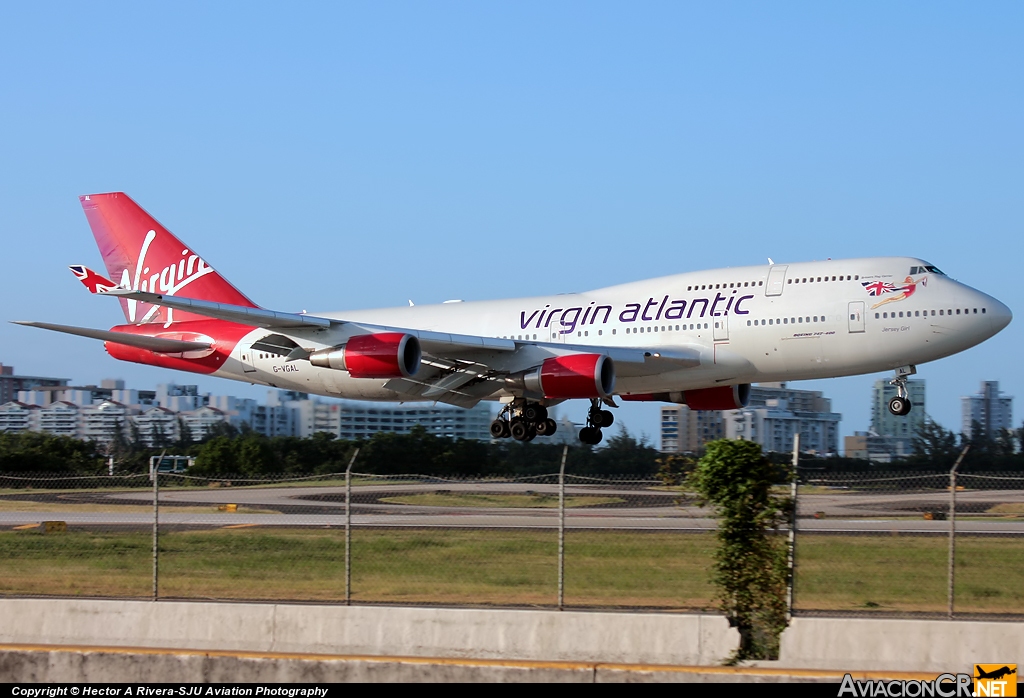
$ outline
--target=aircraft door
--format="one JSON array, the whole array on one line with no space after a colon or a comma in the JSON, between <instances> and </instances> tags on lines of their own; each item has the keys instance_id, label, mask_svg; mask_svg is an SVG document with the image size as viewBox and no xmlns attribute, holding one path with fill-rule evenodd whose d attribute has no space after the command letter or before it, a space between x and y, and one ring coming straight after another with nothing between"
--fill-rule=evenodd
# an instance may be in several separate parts
<instances>
[{"instance_id":1,"label":"aircraft door","mask_svg":"<svg viewBox=\"0 0 1024 698\"><path fill-rule=\"evenodd\" d=\"M865 332L865 301L853 301L849 303L848 311L849 321L849 333L860 333Z\"/></svg>"},{"instance_id":2,"label":"aircraft door","mask_svg":"<svg viewBox=\"0 0 1024 698\"><path fill-rule=\"evenodd\" d=\"M254 363L254 350L251 345L245 346L240 345L239 351L244 373L251 373L256 371Z\"/></svg>"},{"instance_id":3,"label":"aircraft door","mask_svg":"<svg viewBox=\"0 0 1024 698\"><path fill-rule=\"evenodd\" d=\"M728 323L728 315L723 314L722 316L714 318L714 326L713 337L716 342L729 340Z\"/></svg>"},{"instance_id":4,"label":"aircraft door","mask_svg":"<svg viewBox=\"0 0 1024 698\"><path fill-rule=\"evenodd\" d=\"M778 296L782 295L785 282L785 275L789 265L773 265L770 269L765 292L765 296Z\"/></svg>"}]
</instances>

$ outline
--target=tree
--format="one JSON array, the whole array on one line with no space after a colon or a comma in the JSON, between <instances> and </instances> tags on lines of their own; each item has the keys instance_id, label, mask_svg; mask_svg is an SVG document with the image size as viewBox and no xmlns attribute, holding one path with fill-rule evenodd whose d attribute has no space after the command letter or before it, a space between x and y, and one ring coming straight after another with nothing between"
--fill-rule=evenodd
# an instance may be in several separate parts
<instances>
[{"instance_id":1,"label":"tree","mask_svg":"<svg viewBox=\"0 0 1024 698\"><path fill-rule=\"evenodd\" d=\"M194 440L191 428L185 420L180 415L177 417L179 437L175 446L178 450L183 451L192 445Z\"/></svg>"},{"instance_id":2,"label":"tree","mask_svg":"<svg viewBox=\"0 0 1024 698\"><path fill-rule=\"evenodd\" d=\"M696 462L694 458L688 455L678 454L669 454L655 460L659 467L655 476L667 486L679 486L684 484L696 466Z\"/></svg>"},{"instance_id":3,"label":"tree","mask_svg":"<svg viewBox=\"0 0 1024 698\"><path fill-rule=\"evenodd\" d=\"M784 537L770 534L790 512L791 500L772 494L772 484L787 480L785 472L765 458L757 442L724 440L709 442L689 481L703 501L712 505L718 517L718 547L716 551L713 578L719 589L720 608L740 634L741 640L733 661L748 659L777 659L779 636L787 624L787 550Z\"/></svg>"},{"instance_id":4,"label":"tree","mask_svg":"<svg viewBox=\"0 0 1024 698\"><path fill-rule=\"evenodd\" d=\"M918 429L913 440L913 452L912 461L922 465L927 465L939 470L950 470L959 452L956 435L951 431L946 429L930 418L926 417L923 423Z\"/></svg>"}]
</instances>

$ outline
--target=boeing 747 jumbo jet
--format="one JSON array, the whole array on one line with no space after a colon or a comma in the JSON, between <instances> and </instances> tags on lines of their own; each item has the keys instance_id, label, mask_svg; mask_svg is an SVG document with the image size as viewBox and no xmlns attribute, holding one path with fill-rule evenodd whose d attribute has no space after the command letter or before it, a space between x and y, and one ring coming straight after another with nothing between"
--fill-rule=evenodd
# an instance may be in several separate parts
<instances>
[{"instance_id":1,"label":"boeing 747 jumbo jet","mask_svg":"<svg viewBox=\"0 0 1024 698\"><path fill-rule=\"evenodd\" d=\"M1013 318L1007 305L951 278L925 260L908 257L882 257L766 265L691 272L572 294L494 301L460 302L385 309L305 314L271 311L256 305L122 192L81 196L81 201L110 278L77 264L70 269L93 294L118 298L127 321L106 331L38 322L18 323L103 340L108 353L117 359L334 397L384 401L436 401L470 408L482 400L499 400L504 406L490 429L494 437L527 441L556 431L546 408L570 399L589 399L591 406L579 440L596 445L613 419L615 400L681 402L696 410L731 410L747 404L750 383L825 378L893 370L898 394L888 405L893 414L907 415L911 408L905 384L918 365L963 351L999 333Z\"/></svg>"}]
</instances>

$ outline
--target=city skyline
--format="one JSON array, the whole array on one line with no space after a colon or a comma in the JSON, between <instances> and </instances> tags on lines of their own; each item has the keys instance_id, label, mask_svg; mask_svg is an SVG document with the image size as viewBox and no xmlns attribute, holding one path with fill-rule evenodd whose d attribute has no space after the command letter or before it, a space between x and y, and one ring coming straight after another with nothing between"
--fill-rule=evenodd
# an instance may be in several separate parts
<instances>
[{"instance_id":1,"label":"city skyline","mask_svg":"<svg viewBox=\"0 0 1024 698\"><path fill-rule=\"evenodd\" d=\"M116 419L132 419L147 445L157 431L178 439L181 415L196 441L218 420L238 426L243 423L268 436L282 435L308 437L320 430L334 433L338 438L349 439L371 436L374 431L354 433L354 414L388 415L413 415L401 419L413 425L417 413L449 416L465 411L465 419L457 420L475 430L474 434L433 431L436 435L491 440L487 427L495 411L485 402L470 410L429 403L364 402L318 396L277 389L264 390L265 401L200 391L195 383L156 384L155 389L128 387L123 378L103 378L97 383L75 384L71 379L17 374L12 365L0 363L0 394L9 395L13 384L27 379L38 383L41 388L18 391L14 399L0 404L23 403L31 407L45 407L63 400L71 403L65 408L55 408L35 417L33 429L76 434L76 438L98 438ZM684 405L661 404L659 423L652 428L659 433L659 451L680 453L698 451L705 442L718 438L737 438L758 441L768 450L787 451L794 431L802 432L802 451L886 461L912 453L914 431L927 417L926 380L915 379L908 382L909 395L917 410L906 417L895 417L884 407L896 390L887 380L875 381L870 397L872 428L839 438L843 414L831 412L831 399L820 391L803 390L800 382L754 384L747 408L728 411L692 411ZM970 410L988 416L990 431L1012 428L1012 397L1001 392L998 381L983 381L977 394L961 397L963 430L946 427L969 438ZM15 409L0 412L0 433L17 425L23 430L32 420ZM562 430L554 441L565 443L569 427L580 428L565 414L554 413ZM92 405L88 415L77 417L71 412ZM114 415L111 406L129 408Z\"/></svg>"}]
</instances>

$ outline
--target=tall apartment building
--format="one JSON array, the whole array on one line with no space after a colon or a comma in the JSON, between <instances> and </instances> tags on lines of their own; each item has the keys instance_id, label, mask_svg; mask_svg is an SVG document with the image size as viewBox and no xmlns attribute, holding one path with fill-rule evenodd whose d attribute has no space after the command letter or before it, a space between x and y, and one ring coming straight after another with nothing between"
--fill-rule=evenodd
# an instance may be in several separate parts
<instances>
[{"instance_id":1,"label":"tall apartment building","mask_svg":"<svg viewBox=\"0 0 1024 698\"><path fill-rule=\"evenodd\" d=\"M327 432L343 439L368 438L378 432L402 434L408 433L416 426L421 426L430 434L441 437L483 440L491 440L489 429L493 414L489 404L483 403L469 409L437 404L409 404L397 405L342 401L321 402L307 399L288 401L283 404L297 412L297 436L309 436L317 432Z\"/></svg>"},{"instance_id":2,"label":"tall apartment building","mask_svg":"<svg viewBox=\"0 0 1024 698\"><path fill-rule=\"evenodd\" d=\"M692 410L685 405L673 405L661 407L661 451L668 453L695 453L701 450L706 443L724 437L724 420L722 411L708 411Z\"/></svg>"},{"instance_id":3,"label":"tall apartment building","mask_svg":"<svg viewBox=\"0 0 1024 698\"><path fill-rule=\"evenodd\" d=\"M833 454L838 452L840 414L831 412L831 400L824 397L822 392L788 388L785 383L766 383L752 387L748 407L724 413L725 438L750 440L759 443L765 451L786 452L793 450L793 435L800 433L800 447L802 452L821 454Z\"/></svg>"},{"instance_id":4,"label":"tall apartment building","mask_svg":"<svg viewBox=\"0 0 1024 698\"><path fill-rule=\"evenodd\" d=\"M1002 394L1000 390L998 381L985 381L981 383L979 392L975 395L962 397L962 432L966 438L971 438L976 425L991 438L996 436L999 432L1013 428L1012 411L1013 398Z\"/></svg>"},{"instance_id":5,"label":"tall apartment building","mask_svg":"<svg viewBox=\"0 0 1024 698\"><path fill-rule=\"evenodd\" d=\"M792 449L793 434L799 432L801 436L801 449L806 452L835 453L838 449L838 431L841 414L831 413L831 401L820 392L787 388L784 383L752 385L749 405L743 409L727 411L694 411L683 405L664 406L661 411L661 451L666 452L697 452L709 441L720 438L744 439L760 443L765 450L785 452Z\"/></svg>"},{"instance_id":6,"label":"tall apartment building","mask_svg":"<svg viewBox=\"0 0 1024 698\"><path fill-rule=\"evenodd\" d=\"M844 455L853 458L860 458L878 462L888 462L910 456L913 452L914 439L926 419L926 381L912 379L907 382L908 396L914 408L906 415L893 415L888 408L889 401L897 395L897 388L886 380L876 380L872 392L870 431L857 432L852 436L846 436L844 443Z\"/></svg>"},{"instance_id":7,"label":"tall apartment building","mask_svg":"<svg viewBox=\"0 0 1024 698\"><path fill-rule=\"evenodd\" d=\"M897 388L886 380L876 380L873 387L871 410L871 431L878 435L912 440L924 423L926 414L926 385L924 380L910 379L907 383L907 388L913 409L906 415L893 415L888 408L888 402L897 395Z\"/></svg>"},{"instance_id":8,"label":"tall apartment building","mask_svg":"<svg viewBox=\"0 0 1024 698\"><path fill-rule=\"evenodd\" d=\"M42 387L53 387L66 386L70 379L33 376L16 375L13 367L0 364L0 405L16 400L20 391L31 390Z\"/></svg>"}]
</instances>

